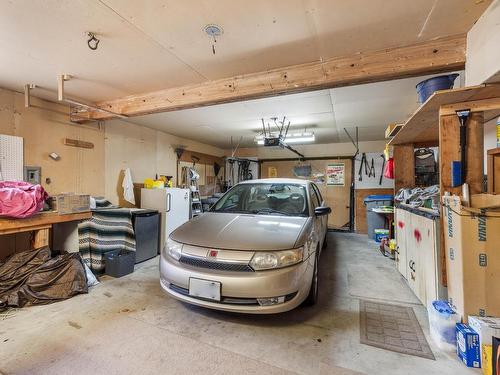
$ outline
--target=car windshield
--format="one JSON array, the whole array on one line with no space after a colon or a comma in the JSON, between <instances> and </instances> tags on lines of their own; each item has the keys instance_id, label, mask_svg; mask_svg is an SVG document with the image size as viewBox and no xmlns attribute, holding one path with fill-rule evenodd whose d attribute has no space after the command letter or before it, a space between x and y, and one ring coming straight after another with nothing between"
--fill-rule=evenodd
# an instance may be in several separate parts
<instances>
[{"instance_id":1,"label":"car windshield","mask_svg":"<svg viewBox=\"0 0 500 375\"><path fill-rule=\"evenodd\" d=\"M227 193L215 204L211 210L213 212L226 212L256 214L268 215L272 214L292 216L308 216L308 210L305 186L297 184L283 183L245 183L237 185Z\"/></svg>"}]
</instances>

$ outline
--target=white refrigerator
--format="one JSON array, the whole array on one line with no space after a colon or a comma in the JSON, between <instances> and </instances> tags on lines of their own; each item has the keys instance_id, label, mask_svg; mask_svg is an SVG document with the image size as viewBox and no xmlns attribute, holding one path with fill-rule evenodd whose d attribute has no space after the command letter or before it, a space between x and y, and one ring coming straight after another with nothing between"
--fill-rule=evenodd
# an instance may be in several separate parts
<instances>
[{"instance_id":1,"label":"white refrigerator","mask_svg":"<svg viewBox=\"0 0 500 375\"><path fill-rule=\"evenodd\" d=\"M167 238L175 229L190 219L190 190L178 188L152 189L141 188L141 208L153 209L159 211L161 215L161 233L160 238L161 249L163 249Z\"/></svg>"}]
</instances>

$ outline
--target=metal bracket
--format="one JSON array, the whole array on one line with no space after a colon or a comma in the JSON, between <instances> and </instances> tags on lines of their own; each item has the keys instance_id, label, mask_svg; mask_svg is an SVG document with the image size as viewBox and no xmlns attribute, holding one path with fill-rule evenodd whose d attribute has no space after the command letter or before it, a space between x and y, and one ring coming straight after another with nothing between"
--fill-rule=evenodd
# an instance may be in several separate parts
<instances>
[{"instance_id":1,"label":"metal bracket","mask_svg":"<svg viewBox=\"0 0 500 375\"><path fill-rule=\"evenodd\" d=\"M73 77L68 74L61 74L57 76L58 86L58 102L64 102L68 104L72 104L78 106L84 107L109 114L113 116L113 117L117 117L123 119L127 119L128 116L116 113L99 107L89 103L86 103L65 97L64 88L65 84L63 82L68 81Z\"/></svg>"}]
</instances>

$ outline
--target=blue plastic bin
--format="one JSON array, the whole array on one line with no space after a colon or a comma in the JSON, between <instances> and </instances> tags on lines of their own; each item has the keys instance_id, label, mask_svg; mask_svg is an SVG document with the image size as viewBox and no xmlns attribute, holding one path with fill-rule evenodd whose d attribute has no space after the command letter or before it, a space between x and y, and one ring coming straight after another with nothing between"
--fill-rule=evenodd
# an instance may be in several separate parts
<instances>
[{"instance_id":1,"label":"blue plastic bin","mask_svg":"<svg viewBox=\"0 0 500 375\"><path fill-rule=\"evenodd\" d=\"M416 87L419 100L420 103L424 103L434 92L440 90L444 90L453 88L454 83L455 79L460 75L455 73L454 74L444 75L439 76L427 79L417 84Z\"/></svg>"}]
</instances>

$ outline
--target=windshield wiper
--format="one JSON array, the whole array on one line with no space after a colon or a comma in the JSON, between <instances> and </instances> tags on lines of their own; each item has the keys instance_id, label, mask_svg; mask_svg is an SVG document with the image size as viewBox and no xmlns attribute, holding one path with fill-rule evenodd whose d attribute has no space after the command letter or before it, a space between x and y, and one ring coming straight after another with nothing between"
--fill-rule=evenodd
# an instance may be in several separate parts
<instances>
[{"instance_id":1,"label":"windshield wiper","mask_svg":"<svg viewBox=\"0 0 500 375\"><path fill-rule=\"evenodd\" d=\"M252 214L256 214L267 213L271 214L275 213L276 214L288 216L292 215L292 214L281 211L276 210L269 208L261 208L263 209L253 210L251 212Z\"/></svg>"}]
</instances>

